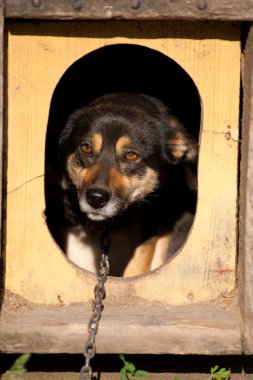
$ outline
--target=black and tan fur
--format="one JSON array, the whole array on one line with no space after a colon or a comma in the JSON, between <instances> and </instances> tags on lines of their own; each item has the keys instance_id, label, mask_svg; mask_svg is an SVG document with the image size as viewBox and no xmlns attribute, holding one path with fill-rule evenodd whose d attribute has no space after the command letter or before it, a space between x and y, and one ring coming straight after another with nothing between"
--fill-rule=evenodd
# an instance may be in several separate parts
<instances>
[{"instance_id":1,"label":"black and tan fur","mask_svg":"<svg viewBox=\"0 0 253 380\"><path fill-rule=\"evenodd\" d=\"M92 271L96 271L99 260L99 234L104 223L110 223L112 241L110 254L111 274L118 276L129 276L141 274L163 263L169 255L169 247L173 228L181 223L182 217L192 206L192 193L188 187L185 175L185 165L195 161L197 153L196 143L177 119L160 101L149 96L137 94L112 94L103 96L74 112L69 118L61 134L59 146L62 175L61 185L64 193L64 212L68 228L68 235L65 249L68 257L78 265ZM186 224L190 226L190 219L186 218Z\"/></svg>"}]
</instances>

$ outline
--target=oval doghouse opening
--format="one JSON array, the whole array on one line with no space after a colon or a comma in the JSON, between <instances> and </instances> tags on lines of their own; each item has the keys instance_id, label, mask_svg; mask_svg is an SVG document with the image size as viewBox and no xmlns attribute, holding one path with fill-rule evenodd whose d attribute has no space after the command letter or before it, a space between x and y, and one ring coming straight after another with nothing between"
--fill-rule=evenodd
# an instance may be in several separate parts
<instances>
[{"instance_id":1,"label":"oval doghouse opening","mask_svg":"<svg viewBox=\"0 0 253 380\"><path fill-rule=\"evenodd\" d=\"M99 264L99 237L105 221L87 219L84 212L80 211L80 188L76 190L74 176L79 175L83 180L88 169L101 167L111 175L104 182L117 183L116 189L123 183L125 187L141 179L143 195L155 175L156 183L164 176L160 171L164 164L161 160L161 149L153 136L149 143L155 145L160 156L153 154L152 163L136 154L136 146L129 145L126 152L126 137L135 138L134 125L142 122L142 130L135 139L140 142L147 124L146 119L146 105L140 100L141 105L144 109L145 116L133 116L142 120L133 120L131 128L129 125L132 111L129 105L128 121L124 123L124 133L115 137L111 145L115 144L115 160L110 156L110 170L105 168L103 160L98 158L106 149L104 132L105 128L96 129L95 137L92 141L96 146L96 162L91 156L85 160L72 146L71 138L77 139L77 134L71 132L72 124L63 132L70 115L81 107L88 105L100 97L109 94L134 94L126 99L134 108L139 101L135 94L146 94L148 103L155 98L169 108L169 123L171 130L169 139L170 154L167 154L169 171L174 174L161 192L155 184L150 192L124 210L110 218L111 235L110 274L114 276L133 276L152 270L166 261L178 251L187 238L195 213L197 194L197 160L191 150L195 150L199 135L201 107L198 90L189 75L174 61L160 52L139 45L117 44L98 49L84 56L68 68L55 88L52 98L47 129L45 167L45 190L47 223L52 236L66 255L71 244L72 251L68 258L79 266L91 271ZM97 210L104 208L103 204L104 198L112 196L105 195L100 183L90 190L92 206ZM95 148L87 143L87 136L83 137L79 135L79 148L82 147L82 154L91 155ZM139 161L135 171L133 163L130 170L123 160L120 146L124 155L124 160ZM87 117L85 109L83 114L73 118L85 125ZM63 152L59 152L59 140L63 141L67 159L62 159ZM109 98L111 113L115 98ZM156 103L161 113L165 113L162 105ZM116 112L123 108L124 99L121 95L121 105ZM89 172L89 178L96 176L94 170ZM67 181L62 176L66 170L69 177ZM152 173L145 184L142 178ZM115 117L111 115L111 125L115 125ZM162 132L156 136L158 140L165 136ZM148 145L148 131L143 140ZM91 115L93 124L98 115ZM100 124L105 115L99 115ZM68 171L71 165L72 170L73 176ZM98 251L94 260L93 251ZM126 136L127 128L132 131ZM164 257L164 246L167 252Z\"/></svg>"}]
</instances>

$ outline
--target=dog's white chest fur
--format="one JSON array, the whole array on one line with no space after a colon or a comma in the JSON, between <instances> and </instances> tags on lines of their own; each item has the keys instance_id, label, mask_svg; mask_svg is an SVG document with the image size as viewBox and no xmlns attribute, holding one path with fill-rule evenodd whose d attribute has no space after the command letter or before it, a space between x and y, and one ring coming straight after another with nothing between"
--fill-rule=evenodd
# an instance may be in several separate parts
<instances>
[{"instance_id":1,"label":"dog's white chest fur","mask_svg":"<svg viewBox=\"0 0 253 380\"><path fill-rule=\"evenodd\" d=\"M96 272L96 266L95 257L96 257L94 248L86 241L85 233L81 234L83 235L80 239L80 236L72 231L69 231L67 238L67 243L66 252L68 259L78 266L91 272Z\"/></svg>"},{"instance_id":2,"label":"dog's white chest fur","mask_svg":"<svg viewBox=\"0 0 253 380\"><path fill-rule=\"evenodd\" d=\"M134 223L126 228L111 232L110 236L111 242L111 247L109 253L109 259L112 275L128 277L144 273L141 270L148 271L153 270L163 264L176 253L186 239L193 221L193 215L186 211L175 224L173 229L169 232L149 239L141 243L138 237L138 222ZM100 233L94 231L87 233L80 225L69 231L67 238L67 255L68 259L78 266L93 273L96 273L101 259L100 242Z\"/></svg>"}]
</instances>

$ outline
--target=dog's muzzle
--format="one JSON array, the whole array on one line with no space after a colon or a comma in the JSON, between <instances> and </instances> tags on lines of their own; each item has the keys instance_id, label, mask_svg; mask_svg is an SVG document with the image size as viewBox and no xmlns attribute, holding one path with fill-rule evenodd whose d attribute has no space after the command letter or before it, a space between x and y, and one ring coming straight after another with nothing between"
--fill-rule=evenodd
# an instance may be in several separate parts
<instances>
[{"instance_id":1,"label":"dog's muzzle","mask_svg":"<svg viewBox=\"0 0 253 380\"><path fill-rule=\"evenodd\" d=\"M108 189L104 188L96 187L91 187L83 191L78 194L79 201L79 205L82 212L86 214L88 218L94 221L103 221L114 217L126 208L128 204L116 194Z\"/></svg>"}]
</instances>

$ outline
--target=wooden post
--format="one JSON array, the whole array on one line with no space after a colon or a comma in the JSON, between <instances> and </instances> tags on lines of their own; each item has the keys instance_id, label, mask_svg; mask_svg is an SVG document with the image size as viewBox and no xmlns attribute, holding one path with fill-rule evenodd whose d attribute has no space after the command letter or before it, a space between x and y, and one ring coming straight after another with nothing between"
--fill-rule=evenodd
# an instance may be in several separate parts
<instances>
[{"instance_id":1,"label":"wooden post","mask_svg":"<svg viewBox=\"0 0 253 380\"><path fill-rule=\"evenodd\" d=\"M243 347L246 354L253 354L253 295L252 291L253 287L253 236L252 232L253 224L253 59L253 26L249 32L244 56L245 60L244 65L245 69L243 81L243 122L242 133L241 156L241 170L240 193L240 215L239 226L240 230L239 249L240 247L239 258L238 272L239 278L239 299L244 326L244 338Z\"/></svg>"},{"instance_id":2,"label":"wooden post","mask_svg":"<svg viewBox=\"0 0 253 380\"><path fill-rule=\"evenodd\" d=\"M2 145L3 137L3 126L4 122L3 109L3 102L4 104L3 97L4 99L3 90L3 68L4 46L4 0L0 0L0 50L1 48L0 57L0 215L2 215L2 160L2 149L3 143ZM0 290L2 287L2 280L1 278L2 272L0 269ZM2 218L0 218L0 234L2 237L2 229L1 222ZM2 268L1 261L2 261L1 248L0 250L0 268Z\"/></svg>"}]
</instances>

